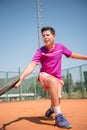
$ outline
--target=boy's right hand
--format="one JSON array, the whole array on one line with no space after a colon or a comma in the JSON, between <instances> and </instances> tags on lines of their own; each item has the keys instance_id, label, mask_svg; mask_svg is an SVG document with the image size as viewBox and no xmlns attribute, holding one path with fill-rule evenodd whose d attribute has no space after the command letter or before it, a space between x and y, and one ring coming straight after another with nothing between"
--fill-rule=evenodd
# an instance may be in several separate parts
<instances>
[{"instance_id":1,"label":"boy's right hand","mask_svg":"<svg viewBox=\"0 0 87 130\"><path fill-rule=\"evenodd\" d=\"M22 81L20 80L15 84L15 88L18 88L20 85Z\"/></svg>"}]
</instances>

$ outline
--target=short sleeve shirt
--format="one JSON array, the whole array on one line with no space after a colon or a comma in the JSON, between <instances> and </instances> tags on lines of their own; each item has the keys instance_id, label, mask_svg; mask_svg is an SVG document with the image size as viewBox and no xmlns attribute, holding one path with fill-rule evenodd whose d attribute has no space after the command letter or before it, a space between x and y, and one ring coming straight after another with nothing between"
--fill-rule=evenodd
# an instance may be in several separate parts
<instances>
[{"instance_id":1,"label":"short sleeve shirt","mask_svg":"<svg viewBox=\"0 0 87 130\"><path fill-rule=\"evenodd\" d=\"M62 79L61 70L62 56L63 55L64 55L68 58L71 56L72 52L66 47L62 44L58 43L56 43L55 42L54 47L53 49L49 50L44 46L40 47L42 48L37 49L36 53L35 54L32 59L32 61L36 62L38 65L40 62L41 66L40 72L45 72L49 74L54 76L59 79Z\"/></svg>"}]
</instances>

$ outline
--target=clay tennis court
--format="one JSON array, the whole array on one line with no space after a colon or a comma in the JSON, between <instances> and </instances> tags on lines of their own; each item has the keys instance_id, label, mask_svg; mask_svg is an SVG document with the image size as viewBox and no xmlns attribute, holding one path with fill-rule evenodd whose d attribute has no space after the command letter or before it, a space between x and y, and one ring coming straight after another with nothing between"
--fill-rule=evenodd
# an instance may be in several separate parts
<instances>
[{"instance_id":1,"label":"clay tennis court","mask_svg":"<svg viewBox=\"0 0 87 130\"><path fill-rule=\"evenodd\" d=\"M49 118L45 118L44 115L45 111L46 111L50 104L50 100L48 99L44 99L40 100L32 100L26 101L14 102L0 103L0 130L19 130L17 129L24 130L57 130L61 130L63 129L56 126L55 127L54 115L51 115L53 116ZM61 105L62 109L62 111L65 117L71 122L72 122L73 127L70 129L75 130L87 130L87 100L85 99L73 99L75 100L69 99L71 100L62 99Z\"/></svg>"}]
</instances>

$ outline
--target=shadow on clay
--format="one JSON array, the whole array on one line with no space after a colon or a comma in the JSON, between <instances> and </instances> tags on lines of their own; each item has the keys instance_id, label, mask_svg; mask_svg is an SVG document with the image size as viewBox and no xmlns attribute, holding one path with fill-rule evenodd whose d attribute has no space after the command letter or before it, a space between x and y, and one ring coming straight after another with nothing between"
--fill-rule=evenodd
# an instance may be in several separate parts
<instances>
[{"instance_id":1,"label":"shadow on clay","mask_svg":"<svg viewBox=\"0 0 87 130\"><path fill-rule=\"evenodd\" d=\"M1 129L0 127L0 130L8 130L5 128L13 123L23 120L28 120L26 121L32 122L37 124L46 125L51 125L48 123L44 121L48 121L46 120L50 121L48 120L53 120L53 117L45 118L47 117L41 116L37 116L33 117L20 117L15 120L9 122L5 124L4 123ZM54 125L53 124L53 126L54 126Z\"/></svg>"}]
</instances>

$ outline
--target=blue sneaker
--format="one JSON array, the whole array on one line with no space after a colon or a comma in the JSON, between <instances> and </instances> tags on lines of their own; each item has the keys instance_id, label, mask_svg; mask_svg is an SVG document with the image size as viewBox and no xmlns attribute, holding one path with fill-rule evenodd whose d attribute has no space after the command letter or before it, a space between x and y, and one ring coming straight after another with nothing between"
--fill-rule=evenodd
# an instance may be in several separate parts
<instances>
[{"instance_id":1,"label":"blue sneaker","mask_svg":"<svg viewBox=\"0 0 87 130\"><path fill-rule=\"evenodd\" d=\"M58 114L55 119L55 122L57 126L63 128L67 128L68 129L72 127L71 123L64 118L62 114Z\"/></svg>"},{"instance_id":2,"label":"blue sneaker","mask_svg":"<svg viewBox=\"0 0 87 130\"><path fill-rule=\"evenodd\" d=\"M50 108L46 111L45 115L46 117L50 117L54 112L54 110L53 112L51 108Z\"/></svg>"}]
</instances>

